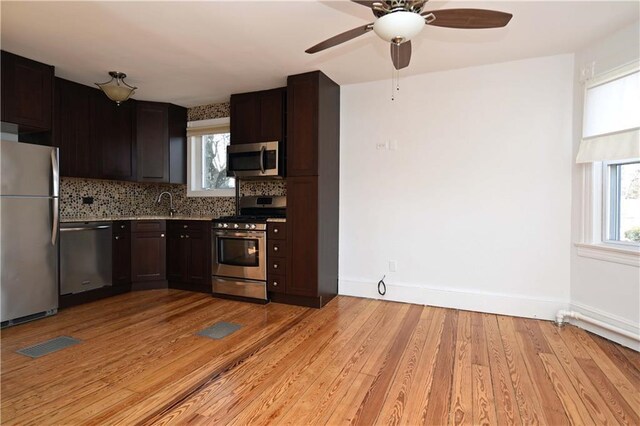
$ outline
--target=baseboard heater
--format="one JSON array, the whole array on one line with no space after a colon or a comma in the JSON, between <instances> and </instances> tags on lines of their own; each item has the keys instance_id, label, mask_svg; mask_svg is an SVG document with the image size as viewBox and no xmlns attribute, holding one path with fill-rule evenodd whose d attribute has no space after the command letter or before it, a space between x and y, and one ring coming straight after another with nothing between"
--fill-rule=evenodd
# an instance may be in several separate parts
<instances>
[{"instance_id":1,"label":"baseboard heater","mask_svg":"<svg viewBox=\"0 0 640 426\"><path fill-rule=\"evenodd\" d=\"M559 310L556 315L556 324L560 326L564 325L567 318L571 318L591 324L634 340L640 343L640 337L639 335L624 329L612 325L580 313L575 311Z\"/></svg>"}]
</instances>

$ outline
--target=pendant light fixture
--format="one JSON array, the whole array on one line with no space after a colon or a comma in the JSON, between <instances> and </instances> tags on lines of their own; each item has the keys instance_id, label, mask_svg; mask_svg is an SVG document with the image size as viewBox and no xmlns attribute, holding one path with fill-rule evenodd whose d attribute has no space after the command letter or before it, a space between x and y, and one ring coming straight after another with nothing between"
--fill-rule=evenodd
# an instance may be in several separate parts
<instances>
[{"instance_id":1,"label":"pendant light fixture","mask_svg":"<svg viewBox=\"0 0 640 426\"><path fill-rule=\"evenodd\" d=\"M95 83L106 95L110 99L114 101L118 106L130 98L135 93L136 87L128 85L124 80L126 78L126 74L118 71L110 71L109 74L112 78L108 82L102 83Z\"/></svg>"}]
</instances>

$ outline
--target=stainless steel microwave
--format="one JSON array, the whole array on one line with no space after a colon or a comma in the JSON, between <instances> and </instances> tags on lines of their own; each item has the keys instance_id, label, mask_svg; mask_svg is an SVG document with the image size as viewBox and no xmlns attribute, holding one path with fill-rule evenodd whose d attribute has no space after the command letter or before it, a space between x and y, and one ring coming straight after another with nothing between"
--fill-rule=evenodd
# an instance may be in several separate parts
<instances>
[{"instance_id":1,"label":"stainless steel microwave","mask_svg":"<svg viewBox=\"0 0 640 426\"><path fill-rule=\"evenodd\" d=\"M280 178L284 177L284 158L280 143L279 141L269 142L231 145L227 147L227 175L232 177L251 178L269 177L274 178Z\"/></svg>"}]
</instances>

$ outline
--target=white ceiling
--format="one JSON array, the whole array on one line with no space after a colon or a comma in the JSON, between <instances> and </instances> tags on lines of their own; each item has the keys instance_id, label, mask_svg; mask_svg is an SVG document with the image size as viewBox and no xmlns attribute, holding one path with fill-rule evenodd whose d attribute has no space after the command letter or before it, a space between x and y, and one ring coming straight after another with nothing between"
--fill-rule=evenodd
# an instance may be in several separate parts
<instances>
[{"instance_id":1,"label":"white ceiling","mask_svg":"<svg viewBox=\"0 0 640 426\"><path fill-rule=\"evenodd\" d=\"M230 94L286 85L286 75L320 69L340 84L345 84L390 78L392 70L388 45L371 33L337 47L312 55L304 54L305 49L329 37L374 20L370 10L360 5L346 1L319 1L107 2L1 2L1 44L3 49L56 66L56 75L85 84L107 81L109 70L123 71L129 75L128 82L139 87L135 98L172 102L186 107L227 100ZM429 3L428 9L472 7L506 11L515 15L507 28L486 30L463 30L428 27L414 40L412 63L401 75L407 75L538 56L571 52L638 19L640 2L586 1L545 2L517 1L454 1Z\"/></svg>"}]
</instances>

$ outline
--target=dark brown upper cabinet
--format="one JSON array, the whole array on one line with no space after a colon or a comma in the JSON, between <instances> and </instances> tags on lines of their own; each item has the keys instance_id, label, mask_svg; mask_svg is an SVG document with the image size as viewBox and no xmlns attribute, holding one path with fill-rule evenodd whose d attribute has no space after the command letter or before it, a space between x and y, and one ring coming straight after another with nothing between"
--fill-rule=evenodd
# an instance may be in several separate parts
<instances>
[{"instance_id":1,"label":"dark brown upper cabinet","mask_svg":"<svg viewBox=\"0 0 640 426\"><path fill-rule=\"evenodd\" d=\"M138 167L138 181L157 182L168 182L169 178L169 151L168 120L168 104L162 103L138 101L136 105L136 132Z\"/></svg>"},{"instance_id":2,"label":"dark brown upper cabinet","mask_svg":"<svg viewBox=\"0 0 640 426\"><path fill-rule=\"evenodd\" d=\"M128 101L118 106L101 92L93 90L91 117L91 128L92 136L91 140L94 145L97 156L98 170L97 168L98 177L104 179L136 181L135 122L135 101Z\"/></svg>"},{"instance_id":3,"label":"dark brown upper cabinet","mask_svg":"<svg viewBox=\"0 0 640 426\"><path fill-rule=\"evenodd\" d=\"M16 124L20 133L39 132L51 131L52 126L53 85L54 79L54 67L7 52L1 51L1 121Z\"/></svg>"},{"instance_id":4,"label":"dark brown upper cabinet","mask_svg":"<svg viewBox=\"0 0 640 426\"><path fill-rule=\"evenodd\" d=\"M270 90L232 95L230 101L230 122L231 144L255 143L259 142L280 141L284 140L286 109L286 88L278 88Z\"/></svg>"},{"instance_id":5,"label":"dark brown upper cabinet","mask_svg":"<svg viewBox=\"0 0 640 426\"><path fill-rule=\"evenodd\" d=\"M186 183L186 124L187 116L185 108L165 103L136 101L136 133L137 155L137 180L143 182L159 182Z\"/></svg>"},{"instance_id":6,"label":"dark brown upper cabinet","mask_svg":"<svg viewBox=\"0 0 640 426\"><path fill-rule=\"evenodd\" d=\"M320 109L319 101L320 77L317 73L307 73L288 77L287 101L288 107L287 134L287 166L288 176L294 177L303 176L318 176L318 143L320 135L319 121Z\"/></svg>"},{"instance_id":7,"label":"dark brown upper cabinet","mask_svg":"<svg viewBox=\"0 0 640 426\"><path fill-rule=\"evenodd\" d=\"M55 88L54 141L54 145L59 147L60 159L60 172L62 176L91 178L98 177L97 168L97 158L100 152L96 150L96 144L92 143L91 107L96 90L83 85L62 79L55 78Z\"/></svg>"},{"instance_id":8,"label":"dark brown upper cabinet","mask_svg":"<svg viewBox=\"0 0 640 426\"><path fill-rule=\"evenodd\" d=\"M60 148L60 164L62 176L136 181L135 120L135 101L131 100L118 106L104 95L100 90L62 79L56 77L55 82L54 111L54 144Z\"/></svg>"}]
</instances>

